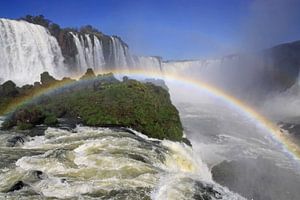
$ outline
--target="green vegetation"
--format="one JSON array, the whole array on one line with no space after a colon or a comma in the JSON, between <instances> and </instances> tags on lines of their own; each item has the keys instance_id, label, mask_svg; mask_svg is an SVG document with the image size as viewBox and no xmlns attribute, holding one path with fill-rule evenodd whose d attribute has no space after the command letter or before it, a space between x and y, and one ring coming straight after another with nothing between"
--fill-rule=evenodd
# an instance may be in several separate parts
<instances>
[{"instance_id":1,"label":"green vegetation","mask_svg":"<svg viewBox=\"0 0 300 200\"><path fill-rule=\"evenodd\" d=\"M15 126L19 129L27 129L39 124L45 124L50 126L58 124L57 118L64 117L78 119L85 125L92 126L112 126L129 127L141 132L150 137L161 139L169 139L178 141L182 139L182 127L177 109L172 105L168 91L158 86L148 83L142 83L138 81L129 79L125 77L122 82L118 81L112 74L100 75L96 76L91 70L88 70L81 80L74 83L67 87L64 87L50 94L42 96L33 103L22 106L12 113L8 119L4 122L3 127L8 128ZM47 85L56 81L49 77L48 73L42 73L42 86Z\"/></svg>"}]
</instances>

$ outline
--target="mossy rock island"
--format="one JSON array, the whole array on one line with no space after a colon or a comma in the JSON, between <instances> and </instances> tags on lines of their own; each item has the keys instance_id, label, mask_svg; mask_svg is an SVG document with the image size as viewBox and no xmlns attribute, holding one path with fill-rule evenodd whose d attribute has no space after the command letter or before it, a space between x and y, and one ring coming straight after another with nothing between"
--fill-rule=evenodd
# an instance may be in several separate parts
<instances>
[{"instance_id":1,"label":"mossy rock island","mask_svg":"<svg viewBox=\"0 0 300 200\"><path fill-rule=\"evenodd\" d=\"M9 129L15 127L18 129L30 129L37 125L43 124L48 126L52 126L58 123L60 118L70 118L78 120L82 125L101 127L127 127L138 131L150 137L160 139L167 139L175 141L182 141L183 130L178 111L172 104L168 90L149 82L144 83L124 77L122 82L115 78L113 74L95 75L90 68L85 75L77 81L67 78L60 80L56 80L47 73L41 74L41 83L35 83L35 85L18 88L12 82L3 86L9 85L9 90L5 90L8 96L1 96L0 100L1 106L8 106L12 100L21 99L27 96L32 97L38 92L43 94L24 105L20 106L8 115L1 128Z\"/></svg>"}]
</instances>

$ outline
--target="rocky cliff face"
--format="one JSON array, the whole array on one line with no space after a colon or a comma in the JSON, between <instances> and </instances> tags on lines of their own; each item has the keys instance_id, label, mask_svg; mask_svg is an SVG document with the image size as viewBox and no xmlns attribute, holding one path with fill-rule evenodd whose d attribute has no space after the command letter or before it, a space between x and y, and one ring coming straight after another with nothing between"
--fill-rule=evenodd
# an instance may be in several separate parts
<instances>
[{"instance_id":1,"label":"rocky cliff face","mask_svg":"<svg viewBox=\"0 0 300 200\"><path fill-rule=\"evenodd\" d=\"M58 25L45 18L41 15L37 16L32 16L28 15L20 19L35 24L40 25L48 29L52 36L56 38L60 47L66 63L72 70L76 69L83 67L82 65L88 65L90 66L85 66L84 70L95 65L94 67L100 64L94 61L102 57L102 66L106 67L115 67L121 65L127 65L132 64L131 61L130 55L128 51L128 46L120 37L116 36L109 36L104 34L95 28L90 25L83 26L80 28L62 28ZM95 52L100 50L101 48L101 52Z\"/></svg>"},{"instance_id":2,"label":"rocky cliff face","mask_svg":"<svg viewBox=\"0 0 300 200\"><path fill-rule=\"evenodd\" d=\"M269 87L274 88L280 90L285 90L295 84L299 80L300 64L300 41L290 43L282 44L266 50L264 53L266 54L266 57L269 57L269 62L266 62L266 67L265 77L269 83Z\"/></svg>"}]
</instances>

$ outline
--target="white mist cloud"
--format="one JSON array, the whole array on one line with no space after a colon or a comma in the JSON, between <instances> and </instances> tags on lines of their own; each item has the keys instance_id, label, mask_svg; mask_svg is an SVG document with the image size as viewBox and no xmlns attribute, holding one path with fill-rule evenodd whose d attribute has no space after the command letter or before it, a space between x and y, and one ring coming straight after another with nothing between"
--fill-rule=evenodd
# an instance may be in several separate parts
<instances>
[{"instance_id":1,"label":"white mist cloud","mask_svg":"<svg viewBox=\"0 0 300 200\"><path fill-rule=\"evenodd\" d=\"M256 0L249 6L249 15L246 17L242 26L241 47L244 50L255 50L273 46L279 43L287 42L291 40L295 40L300 39L299 35L300 33L299 25L300 7L300 1L296 0Z\"/></svg>"}]
</instances>

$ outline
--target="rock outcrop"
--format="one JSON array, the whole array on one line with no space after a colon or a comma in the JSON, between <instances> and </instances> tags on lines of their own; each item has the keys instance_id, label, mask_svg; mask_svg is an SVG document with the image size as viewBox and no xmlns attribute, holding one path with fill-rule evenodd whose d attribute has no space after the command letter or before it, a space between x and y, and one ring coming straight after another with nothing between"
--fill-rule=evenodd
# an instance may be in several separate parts
<instances>
[{"instance_id":1,"label":"rock outcrop","mask_svg":"<svg viewBox=\"0 0 300 200\"><path fill-rule=\"evenodd\" d=\"M42 93L53 87L57 89L43 95L31 102L20 107L9 115L3 124L3 128L8 129L15 126L20 130L30 129L37 125L43 124L52 126L58 123L58 118L65 118L80 119L80 123L90 126L111 127L128 127L141 132L150 137L161 139L168 139L178 141L182 141L183 130L177 109L172 104L168 91L161 87L148 82L144 83L125 77L122 82L118 80L111 74L96 75L90 68L79 81L65 82L62 80L56 80L45 71L41 76L41 84L36 87L34 86L29 87L27 93L30 97L35 95L35 93ZM3 107L8 107L12 100L23 99L25 92L7 101L2 100L2 96L1 99Z\"/></svg>"}]
</instances>

